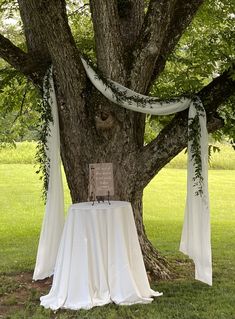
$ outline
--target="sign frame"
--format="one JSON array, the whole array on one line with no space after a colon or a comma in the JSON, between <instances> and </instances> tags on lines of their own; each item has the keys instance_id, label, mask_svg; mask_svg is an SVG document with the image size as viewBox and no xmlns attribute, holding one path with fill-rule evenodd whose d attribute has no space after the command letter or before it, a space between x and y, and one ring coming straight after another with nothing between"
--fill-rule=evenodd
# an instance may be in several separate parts
<instances>
[{"instance_id":1,"label":"sign frame","mask_svg":"<svg viewBox=\"0 0 235 319\"><path fill-rule=\"evenodd\" d=\"M93 201L93 206L96 199L98 202L103 201L104 203L105 198L107 198L110 205L110 196L114 196L114 188L113 167L113 163L92 163L90 164L89 165L89 178L88 195L89 201Z\"/></svg>"}]
</instances>

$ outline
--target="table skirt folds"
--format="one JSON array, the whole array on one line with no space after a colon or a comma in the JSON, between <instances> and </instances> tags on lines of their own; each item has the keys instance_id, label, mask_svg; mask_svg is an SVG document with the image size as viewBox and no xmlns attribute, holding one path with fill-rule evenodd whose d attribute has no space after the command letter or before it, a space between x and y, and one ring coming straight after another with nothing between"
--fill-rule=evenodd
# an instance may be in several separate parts
<instances>
[{"instance_id":1,"label":"table skirt folds","mask_svg":"<svg viewBox=\"0 0 235 319\"><path fill-rule=\"evenodd\" d=\"M70 208L62 236L58 253L51 290L48 295L41 297L41 305L45 307L54 310L61 308L74 309L89 309L95 306L101 306L113 302L120 305L129 305L139 303L148 303L154 300L150 297L162 295L150 289L139 243L131 206L129 202L112 202L111 205L105 204L95 204L95 206L87 203L74 204Z\"/></svg>"}]
</instances>

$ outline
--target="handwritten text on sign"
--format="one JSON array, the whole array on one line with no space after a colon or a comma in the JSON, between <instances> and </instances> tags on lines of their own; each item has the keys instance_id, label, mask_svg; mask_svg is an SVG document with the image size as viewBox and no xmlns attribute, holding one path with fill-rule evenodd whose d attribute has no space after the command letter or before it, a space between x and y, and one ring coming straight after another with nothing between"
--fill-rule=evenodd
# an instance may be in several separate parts
<instances>
[{"instance_id":1,"label":"handwritten text on sign","mask_svg":"<svg viewBox=\"0 0 235 319\"><path fill-rule=\"evenodd\" d=\"M89 164L89 197L95 200L96 196L113 196L114 194L113 170L113 164L111 163L95 163L93 164Z\"/></svg>"}]
</instances>

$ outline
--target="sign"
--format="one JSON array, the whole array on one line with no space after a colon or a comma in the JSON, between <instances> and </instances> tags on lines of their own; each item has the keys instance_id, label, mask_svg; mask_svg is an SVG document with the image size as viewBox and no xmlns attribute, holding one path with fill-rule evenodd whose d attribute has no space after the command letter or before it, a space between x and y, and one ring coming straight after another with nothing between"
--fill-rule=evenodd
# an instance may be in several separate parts
<instances>
[{"instance_id":1,"label":"sign","mask_svg":"<svg viewBox=\"0 0 235 319\"><path fill-rule=\"evenodd\" d=\"M111 163L92 163L94 164L89 164L89 199L92 200L96 200L97 197L112 196L114 195L114 191L113 170L113 164Z\"/></svg>"}]
</instances>

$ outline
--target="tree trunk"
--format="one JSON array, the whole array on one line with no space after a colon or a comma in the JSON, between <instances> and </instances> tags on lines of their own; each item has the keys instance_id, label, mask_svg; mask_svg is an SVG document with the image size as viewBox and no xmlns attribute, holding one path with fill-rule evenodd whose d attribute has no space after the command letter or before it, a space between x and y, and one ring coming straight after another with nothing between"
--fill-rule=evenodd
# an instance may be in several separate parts
<instances>
[{"instance_id":1,"label":"tree trunk","mask_svg":"<svg viewBox=\"0 0 235 319\"><path fill-rule=\"evenodd\" d=\"M143 193L141 192L137 194L136 193L132 201L132 206L134 214L137 231L140 244L141 248L146 269L151 278L156 279L168 279L171 277L172 271L166 259L161 256L146 236L145 229L143 222L143 212L142 197Z\"/></svg>"},{"instance_id":2,"label":"tree trunk","mask_svg":"<svg viewBox=\"0 0 235 319\"><path fill-rule=\"evenodd\" d=\"M170 273L169 266L165 260L159 254L148 239L146 235L143 223L142 199L143 189L140 191L138 186L139 178L137 169L138 163L138 156L143 147L143 130L139 130L139 133L137 137L137 127L139 123L133 113L111 104L107 100L94 90L92 90L86 100L86 109L87 107L85 127L74 113L65 117L63 107L58 95L60 117L61 135L61 152L66 175L73 202L82 201L87 201L88 197L88 191L89 163L108 162L112 162L114 170L114 180L115 194L114 199L128 201L132 203L137 230L146 268L153 278L170 278ZM68 129L69 122L72 127L79 122L79 140L72 130ZM139 145L141 140L142 146Z\"/></svg>"},{"instance_id":3,"label":"tree trunk","mask_svg":"<svg viewBox=\"0 0 235 319\"><path fill-rule=\"evenodd\" d=\"M112 162L114 168L115 194L114 199L125 200L132 203L138 232L146 266L156 278L164 278L168 275L167 265L158 255L155 249L147 239L142 220L142 196L143 188L139 191L138 162L138 157L143 148L144 138L145 116L126 110L111 103L95 90L86 78L72 34L68 26L64 0L57 1L51 0L46 7L42 0L33 0L26 4L24 0L19 0L21 14L26 30L30 27L30 33L26 33L27 44L31 48L30 52L35 52L38 43L42 42L41 46L44 50L41 54L47 57L49 55L53 64L54 76L59 112L61 144L61 153L68 184L73 202L88 200L88 191L89 163L106 162ZM129 44L135 41L138 37L144 17L144 1L129 1L129 8L117 6L117 2L108 0L91 1L91 5L97 50L97 63L103 74L123 84L127 83L131 73L131 63L127 55L127 48L122 43L129 37ZM133 25L124 33L123 29L130 17ZM132 79L133 86L139 83L139 76L135 75L136 79ZM141 78L149 77L149 67L144 74L142 71ZM144 91L146 87L139 87L139 91ZM117 15L121 14L121 21ZM119 23L124 27L121 29Z\"/></svg>"}]
</instances>

